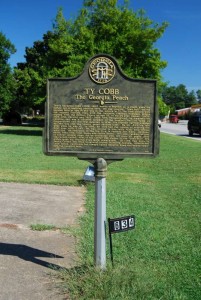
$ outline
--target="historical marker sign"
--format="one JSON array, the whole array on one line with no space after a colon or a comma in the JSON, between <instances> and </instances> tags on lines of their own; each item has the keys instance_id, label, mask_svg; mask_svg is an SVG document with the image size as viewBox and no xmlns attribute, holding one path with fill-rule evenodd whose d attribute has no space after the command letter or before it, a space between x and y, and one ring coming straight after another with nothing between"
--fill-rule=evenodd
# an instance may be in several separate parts
<instances>
[{"instance_id":1,"label":"historical marker sign","mask_svg":"<svg viewBox=\"0 0 201 300\"><path fill-rule=\"evenodd\" d=\"M84 159L96 159L99 157L110 160L121 159L134 156L155 156L158 152L158 120L156 98L156 80L140 80L127 77L120 69L114 58L108 55L102 54L93 57L87 63L82 74L75 78L65 78L49 79L47 86L46 121L44 133L44 152L49 155L70 155L77 156Z\"/></svg>"}]
</instances>

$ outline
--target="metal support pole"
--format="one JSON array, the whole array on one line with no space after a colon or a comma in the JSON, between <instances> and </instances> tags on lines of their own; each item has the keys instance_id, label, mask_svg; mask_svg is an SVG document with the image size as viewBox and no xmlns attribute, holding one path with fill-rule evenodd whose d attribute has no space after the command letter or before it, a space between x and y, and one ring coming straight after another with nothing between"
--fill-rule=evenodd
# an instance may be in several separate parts
<instances>
[{"instance_id":1,"label":"metal support pole","mask_svg":"<svg viewBox=\"0 0 201 300\"><path fill-rule=\"evenodd\" d=\"M107 162L102 158L98 158L94 164L95 168L95 217L94 224L95 222L94 231L94 257L95 265L100 268L105 270L106 266L106 180Z\"/></svg>"},{"instance_id":2,"label":"metal support pole","mask_svg":"<svg viewBox=\"0 0 201 300\"><path fill-rule=\"evenodd\" d=\"M110 254L112 265L113 266L114 266L113 257L113 250L112 239L112 235L110 225L110 218L108 219L109 231L109 235L110 249Z\"/></svg>"}]
</instances>

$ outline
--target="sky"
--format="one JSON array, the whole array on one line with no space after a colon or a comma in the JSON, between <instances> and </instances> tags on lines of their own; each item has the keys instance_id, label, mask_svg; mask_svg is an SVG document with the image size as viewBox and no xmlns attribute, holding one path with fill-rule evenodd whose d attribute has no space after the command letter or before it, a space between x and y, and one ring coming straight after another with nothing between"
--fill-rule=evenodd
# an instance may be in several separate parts
<instances>
[{"instance_id":1,"label":"sky","mask_svg":"<svg viewBox=\"0 0 201 300\"><path fill-rule=\"evenodd\" d=\"M176 86L183 83L189 91L201 89L201 0L130 0L129 8L135 11L142 8L146 11L146 15L152 20L160 24L165 20L169 25L162 37L157 42L155 47L159 49L162 59L168 62L168 66L162 71L163 80L167 82L169 86ZM63 12L66 19L75 18L83 5L83 0L0 0L0 30L15 46L17 52L11 56L9 62L13 68L19 62L24 62L25 48L32 47L34 42L38 40L42 40L44 35L48 30L52 30L52 24L56 16L59 7L63 7ZM119 0L120 4L124 0Z\"/></svg>"}]
</instances>

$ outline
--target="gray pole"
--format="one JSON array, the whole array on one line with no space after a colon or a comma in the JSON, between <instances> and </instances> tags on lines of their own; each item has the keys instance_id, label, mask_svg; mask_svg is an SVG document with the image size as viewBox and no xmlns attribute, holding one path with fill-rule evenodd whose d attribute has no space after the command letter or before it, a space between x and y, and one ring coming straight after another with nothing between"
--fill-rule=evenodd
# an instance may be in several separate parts
<instances>
[{"instance_id":1,"label":"gray pole","mask_svg":"<svg viewBox=\"0 0 201 300\"><path fill-rule=\"evenodd\" d=\"M94 231L94 257L95 265L100 268L105 270L106 266L106 180L107 162L102 158L98 158L94 164L95 168L95 217L94 224L95 222Z\"/></svg>"}]
</instances>

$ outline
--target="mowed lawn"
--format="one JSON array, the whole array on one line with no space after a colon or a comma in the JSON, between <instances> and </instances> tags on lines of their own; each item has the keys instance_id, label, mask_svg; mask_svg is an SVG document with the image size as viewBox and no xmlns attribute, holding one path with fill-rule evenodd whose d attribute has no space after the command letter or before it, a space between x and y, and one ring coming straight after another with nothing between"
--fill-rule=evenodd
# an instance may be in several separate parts
<instances>
[{"instance_id":1,"label":"mowed lawn","mask_svg":"<svg viewBox=\"0 0 201 300\"><path fill-rule=\"evenodd\" d=\"M43 154L42 133L42 128L36 127L28 127L26 126L18 127L0 126L0 181L34 183L65 185L77 185L82 178L84 170L88 164L86 162L80 161L76 158L62 157L51 157Z\"/></svg>"},{"instance_id":2,"label":"mowed lawn","mask_svg":"<svg viewBox=\"0 0 201 300\"><path fill-rule=\"evenodd\" d=\"M178 299L197 300L201 299L201 203L201 142L171 135L161 134L160 155L153 159L133 158L111 164L108 168L107 181L107 217L113 218L132 214L136 215L136 229L125 233L113 235L114 267L111 266L107 233L107 271L101 272L93 268L94 187L93 183L86 185L87 190L86 211L80 220L80 227L73 231L78 241L77 248L79 260L76 268L59 272L59 276L63 279L63 288L70 292L71 299L106 299L110 300L123 299ZM71 157L47 157L42 152L42 134L41 128L21 127L10 127L0 126L0 181L14 181L47 184L77 185L81 184L83 173L88 163Z\"/></svg>"}]
</instances>

